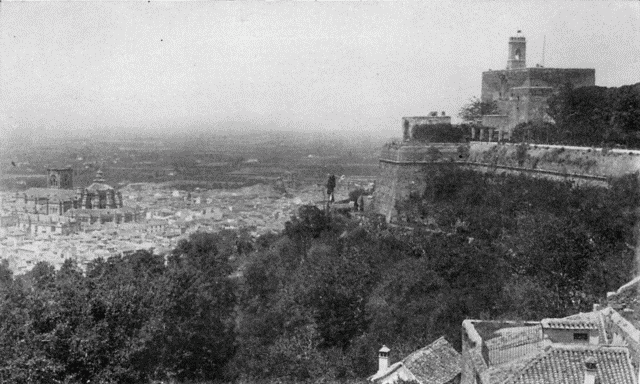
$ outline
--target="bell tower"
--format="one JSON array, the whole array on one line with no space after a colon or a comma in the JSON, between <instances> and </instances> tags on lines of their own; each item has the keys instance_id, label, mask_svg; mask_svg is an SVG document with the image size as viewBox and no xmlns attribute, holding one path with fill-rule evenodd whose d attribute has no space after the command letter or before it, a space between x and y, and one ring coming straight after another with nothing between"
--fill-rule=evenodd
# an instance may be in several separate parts
<instances>
[{"instance_id":1,"label":"bell tower","mask_svg":"<svg viewBox=\"0 0 640 384\"><path fill-rule=\"evenodd\" d=\"M73 172L72 168L50 168L46 170L48 171L47 184L48 188L59 189L73 189Z\"/></svg>"},{"instance_id":2,"label":"bell tower","mask_svg":"<svg viewBox=\"0 0 640 384\"><path fill-rule=\"evenodd\" d=\"M526 38L522 35L519 29L517 35L509 38L509 49L508 56L507 69L517 69L526 68Z\"/></svg>"}]
</instances>

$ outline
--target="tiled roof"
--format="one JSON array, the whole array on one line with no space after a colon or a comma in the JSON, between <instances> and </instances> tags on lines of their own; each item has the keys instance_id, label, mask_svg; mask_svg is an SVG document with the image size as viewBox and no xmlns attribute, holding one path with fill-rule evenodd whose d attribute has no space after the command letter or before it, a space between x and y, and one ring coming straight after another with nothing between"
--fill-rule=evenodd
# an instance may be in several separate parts
<instances>
[{"instance_id":1,"label":"tiled roof","mask_svg":"<svg viewBox=\"0 0 640 384\"><path fill-rule=\"evenodd\" d=\"M512 360L507 363L482 369L477 369L477 362L475 366L482 379L482 383L496 384L505 382L509 378L523 371L529 364L533 360L540 356L540 352L536 353L530 354Z\"/></svg>"},{"instance_id":2,"label":"tiled roof","mask_svg":"<svg viewBox=\"0 0 640 384\"><path fill-rule=\"evenodd\" d=\"M577 320L562 318L549 318L541 320L541 324L543 328L552 329L579 329L583 330L592 329L598 329L598 325L597 322L584 319L575 319Z\"/></svg>"},{"instance_id":3,"label":"tiled roof","mask_svg":"<svg viewBox=\"0 0 640 384\"><path fill-rule=\"evenodd\" d=\"M405 373L410 377L410 381L415 381L415 377L411 377L411 373L407 371L402 361L394 363L390 366L386 370L382 372L378 372L368 378L368 381L375 383L380 382L384 382L384 379L390 376L395 372L403 369Z\"/></svg>"},{"instance_id":4,"label":"tiled roof","mask_svg":"<svg viewBox=\"0 0 640 384\"><path fill-rule=\"evenodd\" d=\"M396 371L401 370L403 375L411 381L416 381L422 384L445 384L449 382L461 373L461 356L447 341L444 337L440 337L430 345L414 352L407 356L403 360L392 365L382 372L379 372L367 379L372 382L384 382L384 378L388 377Z\"/></svg>"},{"instance_id":5,"label":"tiled roof","mask_svg":"<svg viewBox=\"0 0 640 384\"><path fill-rule=\"evenodd\" d=\"M591 311L593 312L580 313L569 316L563 319L572 320L578 320L585 321L597 324L598 334L599 335L598 342L600 344L608 344L607 332L602 315L599 311Z\"/></svg>"},{"instance_id":6,"label":"tiled roof","mask_svg":"<svg viewBox=\"0 0 640 384\"><path fill-rule=\"evenodd\" d=\"M597 383L604 384L637 384L634 370L630 362L628 348L604 346L574 346L564 345L550 347L543 353L532 361L523 369L503 382L501 384L584 384L585 362L586 358L594 358L597 362Z\"/></svg>"},{"instance_id":7,"label":"tiled roof","mask_svg":"<svg viewBox=\"0 0 640 384\"><path fill-rule=\"evenodd\" d=\"M509 346L533 343L540 341L542 338L542 334L539 326L525 326L523 327L517 327L507 328L508 332L503 332L497 337L485 341L484 343L488 348L497 347L507 347Z\"/></svg>"},{"instance_id":8,"label":"tiled roof","mask_svg":"<svg viewBox=\"0 0 640 384\"><path fill-rule=\"evenodd\" d=\"M541 327L537 326L511 327L495 332L500 334L500 336L489 340L484 343L484 356L488 364L492 366L502 364L506 362L539 353L549 342L543 338Z\"/></svg>"},{"instance_id":9,"label":"tiled roof","mask_svg":"<svg viewBox=\"0 0 640 384\"><path fill-rule=\"evenodd\" d=\"M440 337L430 345L414 352L403 359L403 363L408 370L423 384L441 384L446 383L461 372L461 356L448 342L444 337Z\"/></svg>"}]
</instances>

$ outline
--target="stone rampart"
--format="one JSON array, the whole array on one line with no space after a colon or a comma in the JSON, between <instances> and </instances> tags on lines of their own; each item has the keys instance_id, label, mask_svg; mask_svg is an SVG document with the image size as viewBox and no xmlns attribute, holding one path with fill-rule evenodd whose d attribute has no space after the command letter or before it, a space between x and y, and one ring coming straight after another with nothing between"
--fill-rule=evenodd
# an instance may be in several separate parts
<instances>
[{"instance_id":1,"label":"stone rampart","mask_svg":"<svg viewBox=\"0 0 640 384\"><path fill-rule=\"evenodd\" d=\"M431 143L427 144L411 143L406 144L392 145L387 145L382 149L380 157L380 162L407 163L426 163L448 161L456 161L460 160L459 153L462 149L467 147L467 144L461 143Z\"/></svg>"},{"instance_id":2,"label":"stone rampart","mask_svg":"<svg viewBox=\"0 0 640 384\"><path fill-rule=\"evenodd\" d=\"M384 215L388 222L393 220L397 214L394 203L406 199L414 193L421 195L425 188L425 176L424 172L427 167L445 163L451 164L460 158L459 149L462 144L443 143L435 143L423 145L387 145L381 152L379 173L372 205L373 209L378 213ZM463 143L461 148L467 148Z\"/></svg>"},{"instance_id":3,"label":"stone rampart","mask_svg":"<svg viewBox=\"0 0 640 384\"><path fill-rule=\"evenodd\" d=\"M526 174L532 176L560 180L570 180L578 184L608 185L609 179L640 172L640 150L607 149L551 145L529 145L488 142L472 142L468 144L452 143L438 143L426 144L406 143L386 146L382 149L380 159L380 170L373 199L372 207L376 212L385 216L388 221L393 221L397 215L396 202L404 200L413 194L422 194L425 188L425 171L428 167L455 164L482 172L498 172L510 174Z\"/></svg>"},{"instance_id":4,"label":"stone rampart","mask_svg":"<svg viewBox=\"0 0 640 384\"><path fill-rule=\"evenodd\" d=\"M553 172L562 175L566 175L571 178L578 179L583 175L586 179L590 178L607 179L633 173L640 171L640 151L636 150L606 149L569 146L531 144L527 145L517 144L505 144L481 142L471 142L467 162L519 168L523 171L531 170L533 174L537 171Z\"/></svg>"}]
</instances>

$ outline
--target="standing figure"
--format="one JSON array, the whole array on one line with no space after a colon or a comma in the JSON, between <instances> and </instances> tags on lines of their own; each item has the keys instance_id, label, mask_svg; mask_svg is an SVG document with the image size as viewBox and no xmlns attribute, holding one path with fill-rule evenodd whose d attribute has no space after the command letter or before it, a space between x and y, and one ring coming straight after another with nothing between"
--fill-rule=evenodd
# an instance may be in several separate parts
<instances>
[{"instance_id":1,"label":"standing figure","mask_svg":"<svg viewBox=\"0 0 640 384\"><path fill-rule=\"evenodd\" d=\"M336 201L334 199L334 190L336 186L336 180L335 175L331 174L328 177L327 185L327 189L328 201L332 202Z\"/></svg>"},{"instance_id":2,"label":"standing figure","mask_svg":"<svg viewBox=\"0 0 640 384\"><path fill-rule=\"evenodd\" d=\"M364 211L364 195L362 194L357 198L356 205L356 210L360 211Z\"/></svg>"}]
</instances>

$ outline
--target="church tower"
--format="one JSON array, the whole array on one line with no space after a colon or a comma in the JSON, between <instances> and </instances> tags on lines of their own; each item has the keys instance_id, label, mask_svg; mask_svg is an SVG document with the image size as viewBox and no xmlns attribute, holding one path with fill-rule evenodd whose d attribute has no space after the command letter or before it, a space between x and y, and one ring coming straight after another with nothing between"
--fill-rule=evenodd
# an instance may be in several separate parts
<instances>
[{"instance_id":1,"label":"church tower","mask_svg":"<svg viewBox=\"0 0 640 384\"><path fill-rule=\"evenodd\" d=\"M47 187L54 189L73 189L73 172L72 168L47 168L48 175L47 180Z\"/></svg>"},{"instance_id":2,"label":"church tower","mask_svg":"<svg viewBox=\"0 0 640 384\"><path fill-rule=\"evenodd\" d=\"M521 35L521 31L519 29L516 36L510 37L509 42L509 51L508 56L507 69L521 69L526 68L526 41L525 37Z\"/></svg>"}]
</instances>

